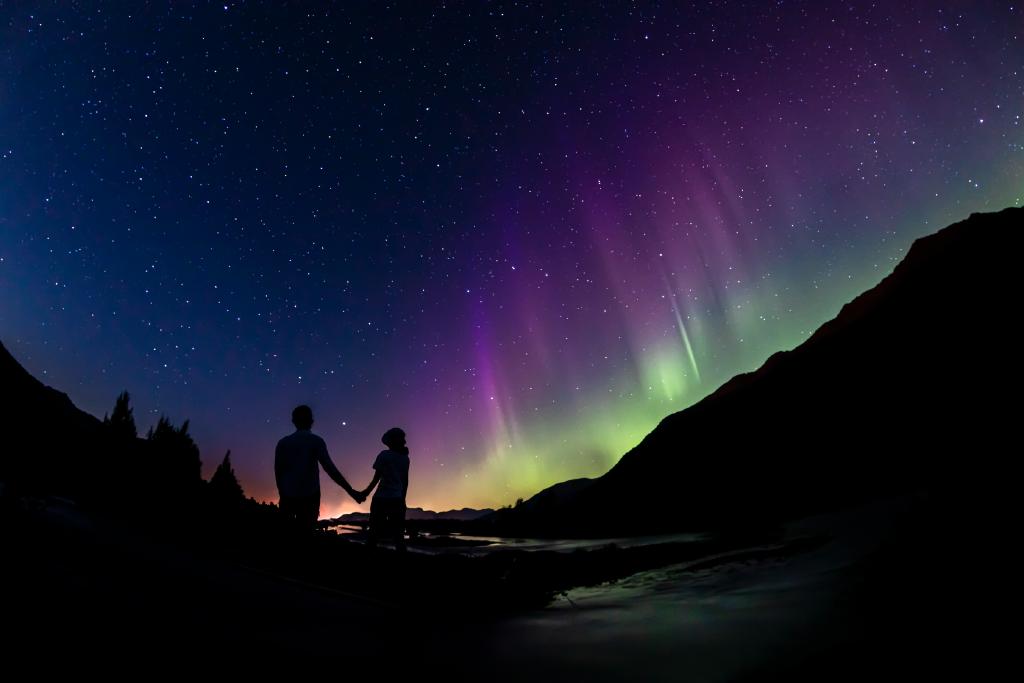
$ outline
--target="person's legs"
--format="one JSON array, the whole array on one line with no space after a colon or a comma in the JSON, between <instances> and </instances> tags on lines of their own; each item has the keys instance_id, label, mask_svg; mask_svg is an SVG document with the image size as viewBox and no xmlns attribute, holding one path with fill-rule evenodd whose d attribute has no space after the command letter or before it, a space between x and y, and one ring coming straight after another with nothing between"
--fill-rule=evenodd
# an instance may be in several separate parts
<instances>
[{"instance_id":1,"label":"person's legs","mask_svg":"<svg viewBox=\"0 0 1024 683\"><path fill-rule=\"evenodd\" d=\"M387 505L388 517L388 524L387 535L394 540L396 549L403 552L406 548L404 535L405 509L404 501L400 500L389 500Z\"/></svg>"},{"instance_id":2,"label":"person's legs","mask_svg":"<svg viewBox=\"0 0 1024 683\"><path fill-rule=\"evenodd\" d=\"M311 531L316 528L319 512L319 497L281 497L279 504L280 509L287 523L300 531Z\"/></svg>"},{"instance_id":3,"label":"person's legs","mask_svg":"<svg viewBox=\"0 0 1024 683\"><path fill-rule=\"evenodd\" d=\"M299 520L305 530L313 531L317 529L319 515L320 503L319 496L302 499L302 507Z\"/></svg>"},{"instance_id":4,"label":"person's legs","mask_svg":"<svg viewBox=\"0 0 1024 683\"><path fill-rule=\"evenodd\" d=\"M403 501L397 500L374 498L371 504L368 545L374 548L381 537L394 541L396 549L405 550L404 528L405 506Z\"/></svg>"},{"instance_id":5,"label":"person's legs","mask_svg":"<svg viewBox=\"0 0 1024 683\"><path fill-rule=\"evenodd\" d=\"M296 499L289 497L281 496L279 503L279 507L286 524L293 525L293 526L297 524L298 514L298 507Z\"/></svg>"},{"instance_id":6,"label":"person's legs","mask_svg":"<svg viewBox=\"0 0 1024 683\"><path fill-rule=\"evenodd\" d=\"M403 501L396 501L394 512L394 528L396 535L396 547L398 551L406 551L405 530L405 521L406 507Z\"/></svg>"},{"instance_id":7,"label":"person's legs","mask_svg":"<svg viewBox=\"0 0 1024 683\"><path fill-rule=\"evenodd\" d=\"M368 547L376 547L379 538L382 533L382 528L386 526L387 521L386 506L382 504L384 502L377 498L372 498L369 523Z\"/></svg>"}]
</instances>

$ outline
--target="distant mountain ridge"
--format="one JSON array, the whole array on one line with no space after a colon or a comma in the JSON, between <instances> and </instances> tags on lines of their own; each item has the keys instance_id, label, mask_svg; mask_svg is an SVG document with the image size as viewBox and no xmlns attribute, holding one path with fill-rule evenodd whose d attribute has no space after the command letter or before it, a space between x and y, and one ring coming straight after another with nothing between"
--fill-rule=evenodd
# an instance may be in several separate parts
<instances>
[{"instance_id":1,"label":"distant mountain ridge","mask_svg":"<svg viewBox=\"0 0 1024 683\"><path fill-rule=\"evenodd\" d=\"M416 507L407 508L406 520L432 520L455 521L468 521L478 519L494 512L494 509L478 509L466 508L437 512ZM363 522L368 521L370 513L362 512L355 512L345 514L330 520L322 520L321 525L325 522L336 524Z\"/></svg>"}]
</instances>

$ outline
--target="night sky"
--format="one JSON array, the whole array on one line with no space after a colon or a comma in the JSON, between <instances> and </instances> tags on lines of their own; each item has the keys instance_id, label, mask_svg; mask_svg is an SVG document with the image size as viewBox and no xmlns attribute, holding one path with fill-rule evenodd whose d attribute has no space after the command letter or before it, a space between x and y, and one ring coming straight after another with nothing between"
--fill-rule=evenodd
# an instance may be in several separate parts
<instances>
[{"instance_id":1,"label":"night sky","mask_svg":"<svg viewBox=\"0 0 1024 683\"><path fill-rule=\"evenodd\" d=\"M32 373L100 417L124 388L132 393L141 432L166 413L176 424L189 417L208 477L228 448L247 494L274 501L273 450L296 403L309 403L338 467L360 487L369 481L381 434L392 425L407 429L412 462L409 504L438 509L505 505L560 480L601 474L666 415L693 403L736 373L754 369L774 351L797 345L847 301L891 271L913 239L975 212L1022 204L1024 192L1024 8L1012 2L726 2L604 3L347 3L329 8L125 3L1 3L0 16L0 338ZM357 507L324 477L324 517ZM959 311L950 311L950 335L972 333L957 326Z\"/></svg>"}]
</instances>

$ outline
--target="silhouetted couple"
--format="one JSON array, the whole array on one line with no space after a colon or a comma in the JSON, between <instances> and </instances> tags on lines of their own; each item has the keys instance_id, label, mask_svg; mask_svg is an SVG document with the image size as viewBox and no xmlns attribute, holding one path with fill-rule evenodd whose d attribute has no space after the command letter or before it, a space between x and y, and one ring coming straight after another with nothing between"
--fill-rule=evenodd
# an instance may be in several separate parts
<instances>
[{"instance_id":1,"label":"silhouetted couple","mask_svg":"<svg viewBox=\"0 0 1024 683\"><path fill-rule=\"evenodd\" d=\"M356 491L346 480L331 460L324 440L311 432L313 417L311 408L301 404L292 411L292 421L297 430L278 442L275 454L275 474L282 513L297 526L307 530L315 529L318 518L320 502L319 467L323 467L324 471L355 500L360 504L377 487L371 504L369 542L374 547L380 537L393 538L398 549L405 550L404 532L405 502L408 486L409 454L404 431L397 428L389 429L381 439L388 448L379 453L373 465L375 473L371 482L364 490Z\"/></svg>"}]
</instances>

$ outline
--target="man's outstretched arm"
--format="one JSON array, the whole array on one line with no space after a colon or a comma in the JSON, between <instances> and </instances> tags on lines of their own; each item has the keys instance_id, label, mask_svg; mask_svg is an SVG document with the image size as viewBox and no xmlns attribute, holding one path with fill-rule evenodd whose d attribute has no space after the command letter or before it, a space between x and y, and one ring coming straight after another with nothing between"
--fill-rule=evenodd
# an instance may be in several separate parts
<instances>
[{"instance_id":1,"label":"man's outstretched arm","mask_svg":"<svg viewBox=\"0 0 1024 683\"><path fill-rule=\"evenodd\" d=\"M318 459L324 470L330 477L334 481L352 497L356 500L361 503L363 499L358 491L354 490L334 464L329 455L325 445L318 455Z\"/></svg>"}]
</instances>

